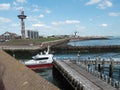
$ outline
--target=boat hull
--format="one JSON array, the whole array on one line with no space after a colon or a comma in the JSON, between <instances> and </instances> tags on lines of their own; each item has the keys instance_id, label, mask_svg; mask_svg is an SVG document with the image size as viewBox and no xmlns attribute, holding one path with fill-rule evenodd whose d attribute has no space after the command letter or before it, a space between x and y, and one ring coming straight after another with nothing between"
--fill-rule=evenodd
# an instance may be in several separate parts
<instances>
[{"instance_id":1,"label":"boat hull","mask_svg":"<svg viewBox=\"0 0 120 90\"><path fill-rule=\"evenodd\" d=\"M53 64L51 63L46 63L48 64L43 64L31 65L26 65L27 67L34 70L37 69L49 68L53 67Z\"/></svg>"}]
</instances>

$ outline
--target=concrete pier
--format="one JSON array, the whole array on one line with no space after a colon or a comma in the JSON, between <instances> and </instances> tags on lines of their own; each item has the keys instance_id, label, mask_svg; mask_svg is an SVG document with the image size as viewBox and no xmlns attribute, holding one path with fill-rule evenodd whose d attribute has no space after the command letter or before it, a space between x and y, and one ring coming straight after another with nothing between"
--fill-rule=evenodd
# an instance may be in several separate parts
<instances>
[{"instance_id":1,"label":"concrete pier","mask_svg":"<svg viewBox=\"0 0 120 90\"><path fill-rule=\"evenodd\" d=\"M6 53L2 50L0 50L0 90L59 90L59 88L58 88L46 80L44 79L36 73L28 68L12 57Z\"/></svg>"},{"instance_id":2,"label":"concrete pier","mask_svg":"<svg viewBox=\"0 0 120 90\"><path fill-rule=\"evenodd\" d=\"M30 44L26 45L22 44L24 45L0 45L0 49L1 49L8 51L9 50L14 51L12 50L17 51L31 50L43 50L47 48L49 46L53 47L53 46L61 44L69 41L69 39L59 39L61 40L57 40L51 41L43 42L40 44L39 44L35 45L37 44L33 45L35 44L29 45Z\"/></svg>"},{"instance_id":3,"label":"concrete pier","mask_svg":"<svg viewBox=\"0 0 120 90\"><path fill-rule=\"evenodd\" d=\"M84 70L80 67L69 60L54 60L53 64L54 64L53 70L58 70L61 74L70 84L75 90L117 90L117 89L113 87L105 82L104 82L98 78L96 77Z\"/></svg>"}]
</instances>

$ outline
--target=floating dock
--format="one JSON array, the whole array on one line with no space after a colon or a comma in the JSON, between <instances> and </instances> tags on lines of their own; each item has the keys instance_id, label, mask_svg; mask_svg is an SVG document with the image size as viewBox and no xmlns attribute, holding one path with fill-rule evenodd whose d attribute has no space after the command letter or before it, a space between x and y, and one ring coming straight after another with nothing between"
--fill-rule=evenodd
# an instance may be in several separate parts
<instances>
[{"instance_id":1,"label":"floating dock","mask_svg":"<svg viewBox=\"0 0 120 90\"><path fill-rule=\"evenodd\" d=\"M54 70L57 70L63 77L64 78L65 78L74 89L75 90L117 90L117 89L113 87L105 82L104 82L98 78L96 77L84 70L80 67L71 61L69 60L54 60L53 65L54 63L53 72L57 72ZM52 74L55 75L55 74L56 73Z\"/></svg>"},{"instance_id":2,"label":"floating dock","mask_svg":"<svg viewBox=\"0 0 120 90\"><path fill-rule=\"evenodd\" d=\"M0 90L59 90L59 88L58 88L46 80L44 79L36 73L22 64L14 58L9 55L2 50L0 50Z\"/></svg>"}]
</instances>

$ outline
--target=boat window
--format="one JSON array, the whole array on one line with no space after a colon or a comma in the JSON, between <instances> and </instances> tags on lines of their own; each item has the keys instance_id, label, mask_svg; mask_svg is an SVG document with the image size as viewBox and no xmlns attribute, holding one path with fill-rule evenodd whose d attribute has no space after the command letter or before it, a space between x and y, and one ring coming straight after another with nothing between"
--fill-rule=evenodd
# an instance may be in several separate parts
<instances>
[{"instance_id":1,"label":"boat window","mask_svg":"<svg viewBox=\"0 0 120 90\"><path fill-rule=\"evenodd\" d=\"M43 60L48 59L48 57L45 57L41 58L36 58L33 60Z\"/></svg>"}]
</instances>

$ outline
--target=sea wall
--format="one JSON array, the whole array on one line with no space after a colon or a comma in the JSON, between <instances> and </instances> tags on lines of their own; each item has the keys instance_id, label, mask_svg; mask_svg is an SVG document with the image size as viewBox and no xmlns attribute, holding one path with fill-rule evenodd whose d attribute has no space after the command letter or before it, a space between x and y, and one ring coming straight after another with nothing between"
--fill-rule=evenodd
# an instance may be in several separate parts
<instances>
[{"instance_id":1,"label":"sea wall","mask_svg":"<svg viewBox=\"0 0 120 90\"><path fill-rule=\"evenodd\" d=\"M55 52L59 53L60 52L64 52L62 51L67 52L78 52L79 51L83 53L94 53L98 52L96 53L101 52L120 52L120 45L114 45L110 46L112 45L108 46L72 46L67 45L63 46L58 46L52 47L52 50Z\"/></svg>"}]
</instances>

